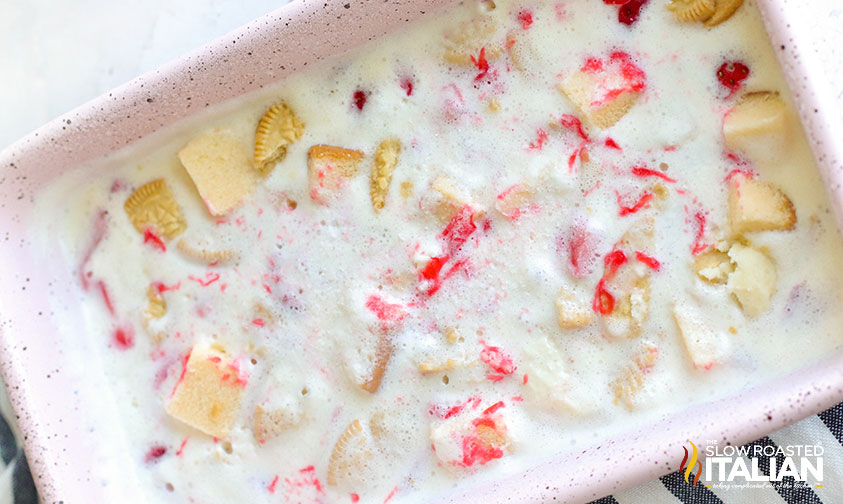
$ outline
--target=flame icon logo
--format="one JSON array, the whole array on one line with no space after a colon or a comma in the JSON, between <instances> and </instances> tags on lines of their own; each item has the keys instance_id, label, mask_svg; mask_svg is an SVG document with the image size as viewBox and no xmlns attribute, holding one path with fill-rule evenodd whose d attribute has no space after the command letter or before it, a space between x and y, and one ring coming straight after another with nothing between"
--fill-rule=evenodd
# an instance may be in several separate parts
<instances>
[{"instance_id":1,"label":"flame icon logo","mask_svg":"<svg viewBox=\"0 0 843 504\"><path fill-rule=\"evenodd\" d=\"M692 452L689 459L689 453L687 447L683 447L684 453L684 457L680 465L679 471L684 473L684 480L690 485L689 477L696 465L697 472L693 480L693 485L696 487L702 474L702 466L701 461L698 460L698 450L696 446L693 442L689 441L692 447ZM688 463L686 468L686 462Z\"/></svg>"}]
</instances>

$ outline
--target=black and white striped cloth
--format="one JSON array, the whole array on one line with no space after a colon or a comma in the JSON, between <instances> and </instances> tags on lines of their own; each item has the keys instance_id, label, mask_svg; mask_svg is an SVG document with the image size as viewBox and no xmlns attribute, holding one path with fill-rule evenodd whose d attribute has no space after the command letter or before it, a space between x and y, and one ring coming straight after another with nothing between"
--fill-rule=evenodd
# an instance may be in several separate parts
<instances>
[{"instance_id":1,"label":"black and white striped cloth","mask_svg":"<svg viewBox=\"0 0 843 504\"><path fill-rule=\"evenodd\" d=\"M38 496L26 460L24 452L21 447L19 437L14 430L14 425L6 419L11 417L11 409L5 394L2 383L0 383L0 504L38 504Z\"/></svg>"},{"instance_id":2,"label":"black and white striped cloth","mask_svg":"<svg viewBox=\"0 0 843 504\"><path fill-rule=\"evenodd\" d=\"M749 446L773 446L820 445L823 449L823 483L821 487L807 487L794 485L793 477L785 477L778 486L763 488L744 488L732 487L725 489L688 485L679 471L669 474L638 487L629 489L595 501L591 504L655 504L680 502L690 504L753 504L773 503L802 504L832 504L843 503L843 402L823 412L750 443ZM759 467L765 475L769 474L768 459L761 457L758 461ZM778 456L777 464L780 468L784 457Z\"/></svg>"},{"instance_id":3,"label":"black and white striped cloth","mask_svg":"<svg viewBox=\"0 0 843 504\"><path fill-rule=\"evenodd\" d=\"M824 449L823 486L817 488L793 487L793 477L784 477L783 484L775 488L732 488L727 490L687 485L678 471L641 485L598 500L591 504L659 504L664 503L711 504L763 504L767 503L808 504L830 504L843 503L843 402L830 409L751 443L759 446L818 445ZM38 496L18 439L9 423L0 414L0 504L38 504ZM759 467L765 475L769 473L768 461L764 458L759 458ZM0 408L0 412L8 414L8 408ZM781 467L782 460L780 456L777 466Z\"/></svg>"}]
</instances>

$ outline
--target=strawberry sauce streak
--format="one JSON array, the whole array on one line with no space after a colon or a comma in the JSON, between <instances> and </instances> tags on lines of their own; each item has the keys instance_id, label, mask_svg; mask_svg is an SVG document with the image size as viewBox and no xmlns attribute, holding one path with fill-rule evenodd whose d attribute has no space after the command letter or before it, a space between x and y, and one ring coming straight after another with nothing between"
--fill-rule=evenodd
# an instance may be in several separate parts
<instances>
[{"instance_id":1,"label":"strawberry sauce streak","mask_svg":"<svg viewBox=\"0 0 843 504\"><path fill-rule=\"evenodd\" d=\"M629 215L636 213L642 209L648 206L650 201L653 199L654 195L649 192L644 192L639 198L634 205L630 206L625 206L621 201L620 195L617 196L620 208L619 212L619 216L623 217Z\"/></svg>"},{"instance_id":2,"label":"strawberry sauce streak","mask_svg":"<svg viewBox=\"0 0 843 504\"><path fill-rule=\"evenodd\" d=\"M163 240L155 233L149 229L144 229L144 237L143 244L150 244L153 248L157 249L162 252L166 252L167 248Z\"/></svg>"},{"instance_id":3,"label":"strawberry sauce streak","mask_svg":"<svg viewBox=\"0 0 843 504\"><path fill-rule=\"evenodd\" d=\"M638 177L644 178L649 177L655 177L660 178L665 181L670 183L674 183L677 181L675 179L671 178L662 172L650 169L643 166L636 166L632 168L632 174Z\"/></svg>"}]
</instances>

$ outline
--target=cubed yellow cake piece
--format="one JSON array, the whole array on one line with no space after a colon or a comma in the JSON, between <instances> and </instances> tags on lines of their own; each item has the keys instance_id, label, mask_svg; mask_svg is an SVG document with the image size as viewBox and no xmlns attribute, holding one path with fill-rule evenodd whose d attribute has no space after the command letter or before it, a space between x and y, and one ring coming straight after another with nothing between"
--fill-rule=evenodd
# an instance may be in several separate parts
<instances>
[{"instance_id":1,"label":"cubed yellow cake piece","mask_svg":"<svg viewBox=\"0 0 843 504\"><path fill-rule=\"evenodd\" d=\"M225 214L238 205L254 189L260 175L252 168L252 159L247 147L238 139L223 131L216 130L191 140L178 154L179 159L191 178L210 213L215 216Z\"/></svg>"},{"instance_id":2,"label":"cubed yellow cake piece","mask_svg":"<svg viewBox=\"0 0 843 504\"><path fill-rule=\"evenodd\" d=\"M280 408L268 410L259 405L255 409L253 417L253 433L256 440L262 443L279 435L283 432L295 427L300 424L303 419L303 414L299 411L295 411L290 408Z\"/></svg>"},{"instance_id":3,"label":"cubed yellow cake piece","mask_svg":"<svg viewBox=\"0 0 843 504\"><path fill-rule=\"evenodd\" d=\"M590 324L591 320L591 308L587 302L577 298L575 294L566 289L562 289L558 294L556 301L556 305L558 314L558 322L560 327L564 329L576 329L584 327Z\"/></svg>"},{"instance_id":4,"label":"cubed yellow cake piece","mask_svg":"<svg viewBox=\"0 0 843 504\"><path fill-rule=\"evenodd\" d=\"M734 270L734 266L726 253L716 249L712 249L695 257L694 264L694 269L698 277L706 282L714 284L722 284L726 282L730 273Z\"/></svg>"},{"instance_id":5,"label":"cubed yellow cake piece","mask_svg":"<svg viewBox=\"0 0 843 504\"><path fill-rule=\"evenodd\" d=\"M458 25L446 33L443 43L445 49L444 58L447 63L465 66L473 66L472 57L477 58L483 48L486 60L492 60L500 57L503 52L501 44L491 39L498 27L497 18L491 14L483 14Z\"/></svg>"},{"instance_id":6,"label":"cubed yellow cake piece","mask_svg":"<svg viewBox=\"0 0 843 504\"><path fill-rule=\"evenodd\" d=\"M559 84L559 89L578 109L588 122L602 129L609 128L618 122L632 107L642 93L629 89L622 89L601 98L601 92L605 87L601 80L601 75L580 70L574 73Z\"/></svg>"},{"instance_id":7,"label":"cubed yellow cake piece","mask_svg":"<svg viewBox=\"0 0 843 504\"><path fill-rule=\"evenodd\" d=\"M506 40L506 46L507 52L514 68L520 71L526 71L538 58L537 52L529 37L527 32L523 30L515 30L507 33Z\"/></svg>"},{"instance_id":8,"label":"cubed yellow cake piece","mask_svg":"<svg viewBox=\"0 0 843 504\"><path fill-rule=\"evenodd\" d=\"M715 329L712 325L695 306L687 302L676 302L673 310L674 318L687 353L694 367L700 369L709 369L714 365L722 362L728 353L729 342L725 334Z\"/></svg>"},{"instance_id":9,"label":"cubed yellow cake piece","mask_svg":"<svg viewBox=\"0 0 843 504\"><path fill-rule=\"evenodd\" d=\"M727 289L737 300L745 315L752 317L758 316L769 308L771 299L776 290L777 275L775 263L763 252L749 245L735 244L730 249L728 254L735 266L735 270L728 276Z\"/></svg>"},{"instance_id":10,"label":"cubed yellow cake piece","mask_svg":"<svg viewBox=\"0 0 843 504\"><path fill-rule=\"evenodd\" d=\"M774 230L790 230L795 226L797 218L794 207L790 199L778 188L771 184L758 181L751 176L743 173L735 173L729 180L729 220L734 233L739 233Z\"/></svg>"},{"instance_id":11,"label":"cubed yellow cake piece","mask_svg":"<svg viewBox=\"0 0 843 504\"><path fill-rule=\"evenodd\" d=\"M313 145L308 152L308 180L310 195L312 199L323 204L327 204L333 196L337 194L347 179L357 174L359 166L364 157L364 153L358 150L326 145Z\"/></svg>"},{"instance_id":12,"label":"cubed yellow cake piece","mask_svg":"<svg viewBox=\"0 0 843 504\"><path fill-rule=\"evenodd\" d=\"M751 93L743 97L739 103L726 114L723 123L723 134L726 145L731 151L742 153L755 160L764 160L773 159L781 153L783 147L787 145L789 137L789 126L787 105L779 93L764 91Z\"/></svg>"},{"instance_id":13,"label":"cubed yellow cake piece","mask_svg":"<svg viewBox=\"0 0 843 504\"><path fill-rule=\"evenodd\" d=\"M197 344L192 349L181 377L166 408L167 412L175 418L211 436L223 439L233 427L238 414L245 383L228 356L222 350L203 344Z\"/></svg>"},{"instance_id":14,"label":"cubed yellow cake piece","mask_svg":"<svg viewBox=\"0 0 843 504\"><path fill-rule=\"evenodd\" d=\"M431 182L430 187L431 201L429 207L430 212L441 221L445 223L449 222L464 206L472 204L471 198L464 190L458 187L454 180L444 175L440 175Z\"/></svg>"},{"instance_id":15,"label":"cubed yellow cake piece","mask_svg":"<svg viewBox=\"0 0 843 504\"><path fill-rule=\"evenodd\" d=\"M498 194L495 203L495 209L503 216L512 220L518 219L522 215L527 212L534 203L535 197L534 190L523 184L517 184L510 187Z\"/></svg>"},{"instance_id":16,"label":"cubed yellow cake piece","mask_svg":"<svg viewBox=\"0 0 843 504\"><path fill-rule=\"evenodd\" d=\"M568 358L549 337L537 335L524 344L519 368L528 378L524 386L529 392L533 404L546 408L558 413L563 411L567 414L582 415L592 412L595 406L593 399L593 394L584 387L581 381L572 377L566 368Z\"/></svg>"}]
</instances>

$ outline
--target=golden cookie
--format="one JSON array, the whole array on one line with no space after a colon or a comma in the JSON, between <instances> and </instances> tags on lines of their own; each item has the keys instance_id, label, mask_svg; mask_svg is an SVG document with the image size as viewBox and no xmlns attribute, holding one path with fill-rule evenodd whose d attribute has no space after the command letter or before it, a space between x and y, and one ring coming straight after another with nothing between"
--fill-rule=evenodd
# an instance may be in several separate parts
<instances>
[{"instance_id":1,"label":"golden cookie","mask_svg":"<svg viewBox=\"0 0 843 504\"><path fill-rule=\"evenodd\" d=\"M402 197L406 199L412 196L413 192L413 183L410 181L403 181L400 186L400 193Z\"/></svg>"},{"instance_id":2,"label":"golden cookie","mask_svg":"<svg viewBox=\"0 0 843 504\"><path fill-rule=\"evenodd\" d=\"M274 105L268 109L261 119L256 130L254 153L254 167L264 175L268 174L276 162L282 161L286 155L288 147L301 137L305 128L304 122L299 119L291 108L282 102Z\"/></svg>"},{"instance_id":3,"label":"golden cookie","mask_svg":"<svg viewBox=\"0 0 843 504\"><path fill-rule=\"evenodd\" d=\"M277 436L283 432L298 425L304 417L300 414L283 408L267 411L259 405L255 409L253 419L253 433L256 440L261 443Z\"/></svg>"},{"instance_id":4,"label":"golden cookie","mask_svg":"<svg viewBox=\"0 0 843 504\"><path fill-rule=\"evenodd\" d=\"M612 383L611 387L616 400L623 402L627 408L632 409L636 407L636 397L644 385L644 377L654 365L657 359L659 353L658 349L655 345L647 343L630 364L625 367L619 377Z\"/></svg>"},{"instance_id":5,"label":"golden cookie","mask_svg":"<svg viewBox=\"0 0 843 504\"><path fill-rule=\"evenodd\" d=\"M448 326L444 328L442 332L445 336L446 340L449 344L454 344L462 340L462 338L455 327Z\"/></svg>"},{"instance_id":6,"label":"golden cookie","mask_svg":"<svg viewBox=\"0 0 843 504\"><path fill-rule=\"evenodd\" d=\"M744 0L716 0L716 4L715 11L711 17L705 21L705 26L712 27L718 25L732 17L732 16L743 4Z\"/></svg>"},{"instance_id":7,"label":"golden cookie","mask_svg":"<svg viewBox=\"0 0 843 504\"><path fill-rule=\"evenodd\" d=\"M506 50L514 68L522 72L526 70L529 64L537 59L536 49L528 37L526 32L522 30L513 30L506 34Z\"/></svg>"},{"instance_id":8,"label":"golden cookie","mask_svg":"<svg viewBox=\"0 0 843 504\"><path fill-rule=\"evenodd\" d=\"M385 205L385 200L391 181L393 173L398 163L398 158L401 151L401 142L395 138L382 141L375 154L375 159L371 175L370 190L370 194L373 208L377 214Z\"/></svg>"},{"instance_id":9,"label":"golden cookie","mask_svg":"<svg viewBox=\"0 0 843 504\"><path fill-rule=\"evenodd\" d=\"M373 413L369 422L369 428L373 438L376 440L383 440L387 435L389 430L387 426L386 417L385 413L382 411Z\"/></svg>"},{"instance_id":10,"label":"golden cookie","mask_svg":"<svg viewBox=\"0 0 843 504\"><path fill-rule=\"evenodd\" d=\"M338 439L329 458L326 481L328 485L333 486L348 480L354 480L358 473L365 469L366 461L373 456L371 437L364 429L360 421L356 418L343 432Z\"/></svg>"},{"instance_id":11,"label":"golden cookie","mask_svg":"<svg viewBox=\"0 0 843 504\"><path fill-rule=\"evenodd\" d=\"M187 226L180 209L172 194L163 179L156 179L142 186L133 193L125 202L124 209L133 225L139 232L143 233L148 229L167 239L171 239L182 233Z\"/></svg>"},{"instance_id":12,"label":"golden cookie","mask_svg":"<svg viewBox=\"0 0 843 504\"><path fill-rule=\"evenodd\" d=\"M166 302L155 286L150 286L147 290L148 305L146 312L149 317L158 319L162 317L166 314L167 310Z\"/></svg>"},{"instance_id":13,"label":"golden cookie","mask_svg":"<svg viewBox=\"0 0 843 504\"><path fill-rule=\"evenodd\" d=\"M681 22L702 22L708 20L715 12L716 0L674 0L666 7L673 12L676 19Z\"/></svg>"},{"instance_id":14,"label":"golden cookie","mask_svg":"<svg viewBox=\"0 0 843 504\"><path fill-rule=\"evenodd\" d=\"M178 250L187 258L195 262L213 266L222 265L232 261L236 256L236 252L229 250L210 250L203 248L195 247L189 244L185 239L181 239L177 244Z\"/></svg>"},{"instance_id":15,"label":"golden cookie","mask_svg":"<svg viewBox=\"0 0 843 504\"><path fill-rule=\"evenodd\" d=\"M373 394L378 391L393 351L393 347L387 335L380 335L376 350L374 364L370 376L365 382L361 384L361 388L366 391Z\"/></svg>"},{"instance_id":16,"label":"golden cookie","mask_svg":"<svg viewBox=\"0 0 843 504\"><path fill-rule=\"evenodd\" d=\"M470 365L469 363L464 360L458 360L453 358L449 358L443 361L437 361L430 359L421 362L418 366L419 371L423 374L438 373L466 367Z\"/></svg>"}]
</instances>

